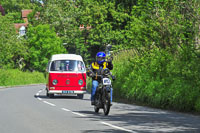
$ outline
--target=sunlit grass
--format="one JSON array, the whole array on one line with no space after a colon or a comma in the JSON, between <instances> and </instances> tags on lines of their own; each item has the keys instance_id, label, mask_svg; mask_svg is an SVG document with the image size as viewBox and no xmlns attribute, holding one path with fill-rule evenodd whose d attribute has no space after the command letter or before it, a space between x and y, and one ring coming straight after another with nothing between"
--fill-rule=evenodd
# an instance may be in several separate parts
<instances>
[{"instance_id":1,"label":"sunlit grass","mask_svg":"<svg viewBox=\"0 0 200 133\"><path fill-rule=\"evenodd\" d=\"M45 83L45 78L43 73L35 72L23 72L17 69L10 69L6 70L4 69L0 69L0 86L8 86L23 85L30 84Z\"/></svg>"}]
</instances>

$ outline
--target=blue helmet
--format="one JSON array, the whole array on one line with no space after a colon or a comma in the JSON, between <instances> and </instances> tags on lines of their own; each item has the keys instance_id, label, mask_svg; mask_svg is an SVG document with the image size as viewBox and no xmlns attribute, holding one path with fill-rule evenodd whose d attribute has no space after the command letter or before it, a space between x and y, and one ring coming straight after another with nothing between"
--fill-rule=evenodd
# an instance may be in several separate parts
<instances>
[{"instance_id":1,"label":"blue helmet","mask_svg":"<svg viewBox=\"0 0 200 133\"><path fill-rule=\"evenodd\" d=\"M96 60L98 64L103 64L104 63L106 58L106 54L103 52L98 52L96 56Z\"/></svg>"}]
</instances>

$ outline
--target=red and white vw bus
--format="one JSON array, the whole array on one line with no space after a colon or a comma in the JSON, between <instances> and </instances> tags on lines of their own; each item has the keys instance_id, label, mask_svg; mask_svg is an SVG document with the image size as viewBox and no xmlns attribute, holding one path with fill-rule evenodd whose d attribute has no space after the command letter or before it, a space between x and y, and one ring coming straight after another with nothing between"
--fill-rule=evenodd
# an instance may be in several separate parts
<instances>
[{"instance_id":1,"label":"red and white vw bus","mask_svg":"<svg viewBox=\"0 0 200 133\"><path fill-rule=\"evenodd\" d=\"M83 97L86 92L86 70L85 65L81 56L80 55L70 54L57 54L52 56L48 65L47 69L48 75L47 77L48 79L46 87L46 95L51 98L54 97L54 94L75 94L81 99L83 99Z\"/></svg>"}]
</instances>

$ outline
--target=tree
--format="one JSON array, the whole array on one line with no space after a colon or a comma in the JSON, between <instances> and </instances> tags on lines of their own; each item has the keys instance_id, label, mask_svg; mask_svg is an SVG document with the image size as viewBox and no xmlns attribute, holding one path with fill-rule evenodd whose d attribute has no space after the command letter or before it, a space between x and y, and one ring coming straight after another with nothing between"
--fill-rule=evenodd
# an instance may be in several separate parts
<instances>
[{"instance_id":1,"label":"tree","mask_svg":"<svg viewBox=\"0 0 200 133\"><path fill-rule=\"evenodd\" d=\"M8 18L9 17L10 20L14 22L12 23L24 23L24 22L21 18L21 10L26 9L39 9L40 6L41 8L41 4L36 0L1 0L0 3L4 9L5 10L5 14Z\"/></svg>"},{"instance_id":2,"label":"tree","mask_svg":"<svg viewBox=\"0 0 200 133\"><path fill-rule=\"evenodd\" d=\"M47 24L45 25L39 25L35 27L29 26L28 32L27 34L29 46L29 55L26 59L28 67L27 65L27 67L33 70L44 71L48 62L48 61L53 54L66 53L65 47L64 49L61 39L56 35L56 34L54 29L52 28Z\"/></svg>"},{"instance_id":3,"label":"tree","mask_svg":"<svg viewBox=\"0 0 200 133\"><path fill-rule=\"evenodd\" d=\"M3 7L4 9L6 14L12 12L21 12L22 9L34 9L36 5L36 4L40 3L36 0L35 1L31 0L33 1L29 0L1 0L0 3Z\"/></svg>"},{"instance_id":4,"label":"tree","mask_svg":"<svg viewBox=\"0 0 200 133\"><path fill-rule=\"evenodd\" d=\"M16 31L14 27L14 24L10 22L8 18L6 17L0 16L0 51L1 51L0 58L0 67L6 66L7 67L15 68L19 67L19 61L22 61L27 54L27 47L26 42L24 38L18 38Z\"/></svg>"},{"instance_id":5,"label":"tree","mask_svg":"<svg viewBox=\"0 0 200 133\"><path fill-rule=\"evenodd\" d=\"M66 44L65 47L69 53L78 54L82 55L85 61L87 61L90 55L90 51L88 50L89 46L87 43L88 42L87 38L88 32L87 30L80 30L79 27L82 24L85 24L86 27L88 25L82 22L81 20L82 10L76 2L68 1L57 0L53 0L51 1L44 1L44 7L41 11L39 23L48 24L52 27L54 27L56 32L61 39L64 44Z\"/></svg>"}]
</instances>

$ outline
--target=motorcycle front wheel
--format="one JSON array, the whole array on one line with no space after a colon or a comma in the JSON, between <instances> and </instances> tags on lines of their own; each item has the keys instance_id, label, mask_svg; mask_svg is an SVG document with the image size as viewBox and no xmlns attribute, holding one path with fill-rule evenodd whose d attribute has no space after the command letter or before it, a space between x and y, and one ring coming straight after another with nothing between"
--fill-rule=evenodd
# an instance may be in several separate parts
<instances>
[{"instance_id":1,"label":"motorcycle front wheel","mask_svg":"<svg viewBox=\"0 0 200 133\"><path fill-rule=\"evenodd\" d=\"M108 115L110 110L110 93L106 91L104 91L103 100L104 101L103 104L104 106L103 107L104 115Z\"/></svg>"},{"instance_id":2,"label":"motorcycle front wheel","mask_svg":"<svg viewBox=\"0 0 200 133\"><path fill-rule=\"evenodd\" d=\"M95 113L98 113L99 111L99 109L95 104L94 109Z\"/></svg>"},{"instance_id":3,"label":"motorcycle front wheel","mask_svg":"<svg viewBox=\"0 0 200 133\"><path fill-rule=\"evenodd\" d=\"M94 109L95 113L98 113L100 108L97 102L100 100L100 95L96 94L98 93L96 91L95 98L95 102Z\"/></svg>"}]
</instances>

